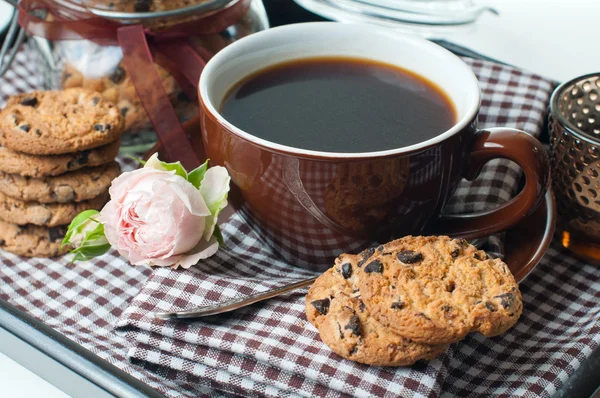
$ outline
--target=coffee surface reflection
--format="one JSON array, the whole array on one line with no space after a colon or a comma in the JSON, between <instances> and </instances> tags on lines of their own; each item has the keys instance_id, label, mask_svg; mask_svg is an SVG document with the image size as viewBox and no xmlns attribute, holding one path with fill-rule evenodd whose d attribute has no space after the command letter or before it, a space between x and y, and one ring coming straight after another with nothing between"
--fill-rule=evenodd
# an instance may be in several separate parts
<instances>
[{"instance_id":1,"label":"coffee surface reflection","mask_svg":"<svg viewBox=\"0 0 600 398\"><path fill-rule=\"evenodd\" d=\"M296 148L320 151L349 153L379 151L404 147L422 142L441 134L453 126L456 120L456 114L453 103L441 89L427 79L407 70L384 63L359 58L337 57L309 58L277 64L261 70L243 79L232 88L221 105L221 114L235 126L253 135L272 142Z\"/></svg>"}]
</instances>

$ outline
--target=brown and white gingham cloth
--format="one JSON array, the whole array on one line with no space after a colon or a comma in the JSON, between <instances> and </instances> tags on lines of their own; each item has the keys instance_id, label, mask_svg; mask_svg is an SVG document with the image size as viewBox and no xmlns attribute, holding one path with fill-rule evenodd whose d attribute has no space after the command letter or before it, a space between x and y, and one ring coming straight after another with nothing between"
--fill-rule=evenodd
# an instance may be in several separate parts
<instances>
[{"instance_id":1,"label":"brown and white gingham cloth","mask_svg":"<svg viewBox=\"0 0 600 398\"><path fill-rule=\"evenodd\" d=\"M600 269L574 259L558 245L553 246L536 269L521 286L525 305L524 314L516 327L502 337L487 339L474 335L454 345L436 360L403 369L366 367L341 359L333 354L321 343L315 330L305 320L302 301L305 289L231 314L202 320L175 322L161 322L149 317L148 311L173 309L214 302L266 289L309 274L287 264L258 242L254 231L250 230L240 214L223 227L229 248L193 270L177 271L130 266L113 251L93 261L68 265L68 259L27 259L0 251L0 298L18 306L97 355L134 376L169 397L272 396L491 396L551 396L600 343ZM512 126L537 134L541 129L552 83L536 76L492 63L467 60L480 78L484 100L480 120L482 126ZM510 197L520 174L509 162L497 161L496 165L488 165L478 181L460 187L448 210L454 212L477 210ZM34 89L40 86L36 66L26 53L21 53L14 67L0 83L0 94L5 95ZM125 161L124 168L133 166Z\"/></svg>"}]
</instances>

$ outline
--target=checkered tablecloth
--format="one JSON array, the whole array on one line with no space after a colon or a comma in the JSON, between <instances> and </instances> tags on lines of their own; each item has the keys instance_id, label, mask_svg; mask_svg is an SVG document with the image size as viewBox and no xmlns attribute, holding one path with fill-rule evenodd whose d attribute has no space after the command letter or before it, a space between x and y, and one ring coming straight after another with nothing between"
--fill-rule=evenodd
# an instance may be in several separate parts
<instances>
[{"instance_id":1,"label":"checkered tablecloth","mask_svg":"<svg viewBox=\"0 0 600 398\"><path fill-rule=\"evenodd\" d=\"M148 313L157 310L169 310L212 303L270 288L312 274L293 267L260 242L256 231L249 228L243 213L237 213L222 229L229 248L190 270L151 269L130 266L113 251L93 261L68 265L68 259L27 259L0 251L0 298L17 306L94 353L169 397L224 396L366 396L551 396L600 343L600 269L575 260L556 243L521 286L525 308L522 318L514 328L503 336L489 339L474 335L452 346L436 360L406 368L381 368L364 366L341 359L327 349L304 316L305 289L225 315L199 320L170 322L153 319ZM518 127L535 134L541 132L552 83L533 75L505 66L466 59L481 81L483 97L480 125ZM478 210L506 200L512 195L519 178L518 168L506 161L496 161L487 165L479 181L462 183L446 211L455 212ZM0 83L2 99L7 95L33 89L41 84L33 64L21 53L12 69ZM125 170L133 165L124 161Z\"/></svg>"}]
</instances>

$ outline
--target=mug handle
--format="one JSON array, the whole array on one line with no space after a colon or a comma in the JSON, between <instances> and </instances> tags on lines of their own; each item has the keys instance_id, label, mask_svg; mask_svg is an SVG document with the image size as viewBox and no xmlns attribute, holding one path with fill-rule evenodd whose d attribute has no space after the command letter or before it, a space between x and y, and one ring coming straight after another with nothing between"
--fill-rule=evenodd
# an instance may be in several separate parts
<instances>
[{"instance_id":1,"label":"mug handle","mask_svg":"<svg viewBox=\"0 0 600 398\"><path fill-rule=\"evenodd\" d=\"M443 215L436 221L434 228L436 234L471 239L488 236L508 229L533 212L543 200L550 183L550 169L548 157L541 143L530 135L520 130L509 128L492 128L478 131L473 142L462 173L463 177L470 181L475 179L487 161L497 158L505 158L513 161L521 167L526 179L524 187L518 195L499 207L479 213L471 214Z\"/></svg>"}]
</instances>

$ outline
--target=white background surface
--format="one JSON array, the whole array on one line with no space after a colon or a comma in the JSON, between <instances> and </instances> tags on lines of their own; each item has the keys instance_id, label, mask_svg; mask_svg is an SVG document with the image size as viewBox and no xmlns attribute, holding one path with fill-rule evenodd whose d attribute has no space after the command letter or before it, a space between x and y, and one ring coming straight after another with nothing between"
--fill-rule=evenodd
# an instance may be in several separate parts
<instances>
[{"instance_id":1,"label":"white background surface","mask_svg":"<svg viewBox=\"0 0 600 398\"><path fill-rule=\"evenodd\" d=\"M5 355L0 352L0 396L4 398L34 398L38 397L51 398L68 398L69 396L43 379L22 366Z\"/></svg>"},{"instance_id":2,"label":"white background surface","mask_svg":"<svg viewBox=\"0 0 600 398\"><path fill-rule=\"evenodd\" d=\"M600 14L600 0L566 0L562 1L540 0L479 0L478 3L492 5L501 15L487 13L481 16L477 23L466 31L449 35L447 39L488 56L529 70L544 76L563 81L587 73L600 71L600 53L597 42L600 25L598 21ZM0 396L8 398L34 397L57 398L68 397L64 393L4 355L0 353ZM4 14L1 3L0 14Z\"/></svg>"}]
</instances>

